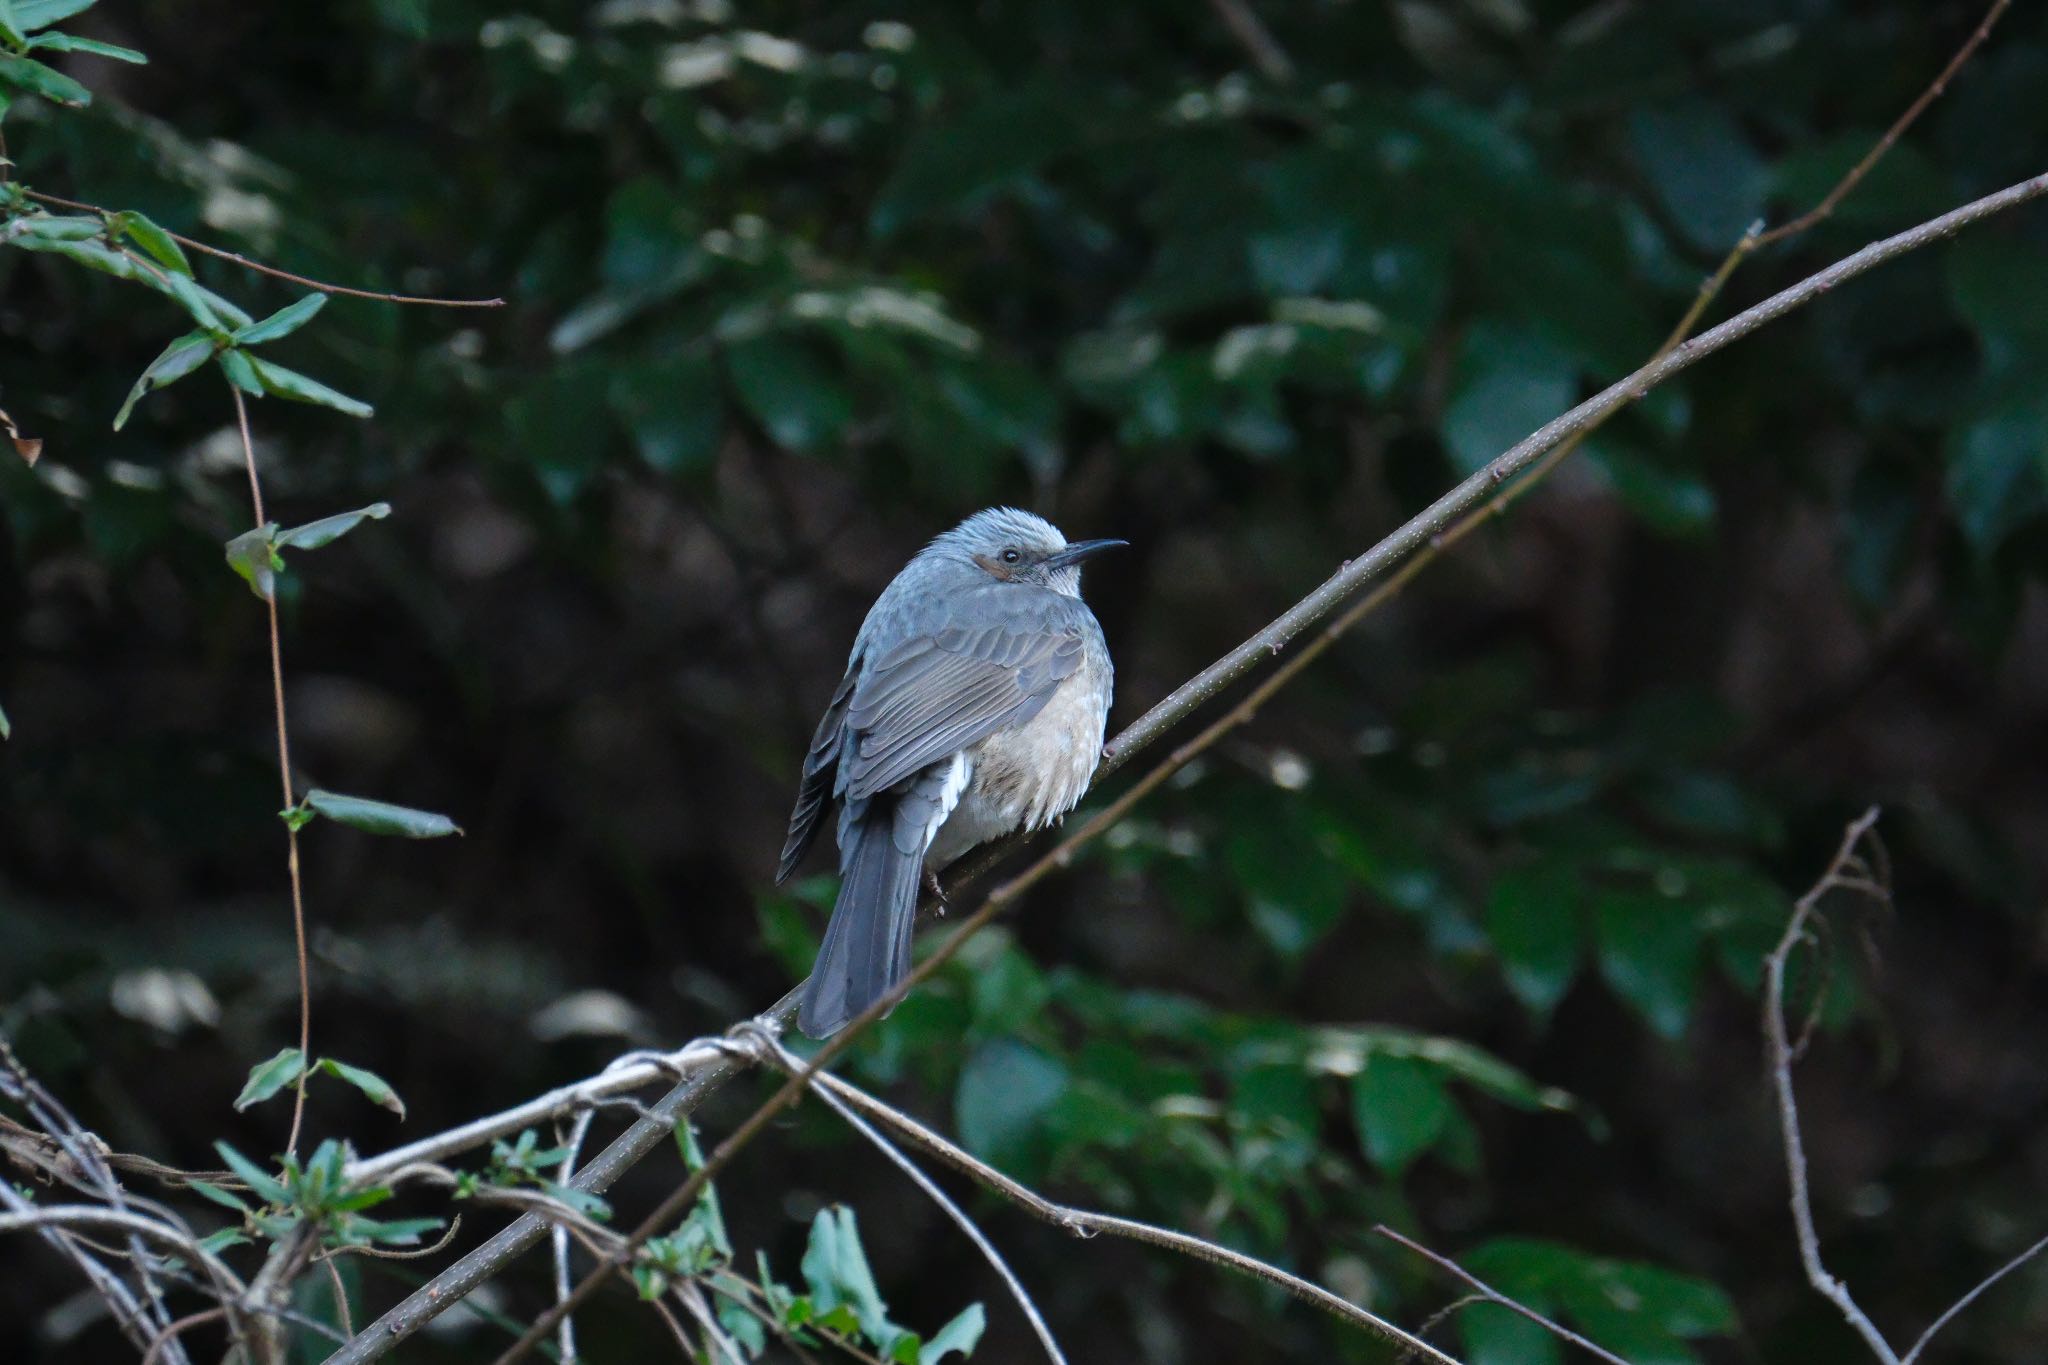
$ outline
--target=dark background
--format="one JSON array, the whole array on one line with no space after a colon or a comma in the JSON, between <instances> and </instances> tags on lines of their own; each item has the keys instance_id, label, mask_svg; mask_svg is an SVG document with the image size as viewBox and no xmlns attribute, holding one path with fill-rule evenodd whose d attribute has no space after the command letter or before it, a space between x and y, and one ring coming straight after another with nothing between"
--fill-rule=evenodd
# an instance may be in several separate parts
<instances>
[{"instance_id":1,"label":"dark background","mask_svg":"<svg viewBox=\"0 0 2048 1365\"><path fill-rule=\"evenodd\" d=\"M1744 227L1808 208L1930 80L1983 14L1975 3L1433 1L1258 4L1292 76L1266 74L1202 4L538 4L513 14L464 0L269 5L105 3L73 27L150 53L148 68L66 60L99 97L85 113L18 104L3 125L17 176L321 278L383 290L507 298L487 313L338 300L275 354L378 407L370 422L266 400L253 413L272 517L288 525L383 498L395 514L291 565L282 602L294 761L307 784L449 813L465 839L407 844L318 823L303 835L318 1052L378 1070L412 1106L403 1126L340 1087L314 1088L309 1131L377 1151L589 1072L629 1045L672 1045L768 1004L805 970L831 884L770 885L798 760L866 603L918 544L977 506L1008 500L1135 548L1089 570L1126 722L1511 441L1646 358ZM1054 1195L1239 1243L1412 1323L1454 1295L1369 1231L1376 1220L1550 1286L1533 1293L1633 1360L1856 1360L1860 1347L1800 1278L1757 1037L1757 961L1854 814L1878 802L1899 885L1895 909L1834 908L1824 1028L1800 1074L1829 1261L1898 1341L2048 1227L2042 889L2048 870L2048 215L2031 208L1891 265L1703 364L1603 431L1526 502L1448 557L864 1042L851 1073ZM47 447L36 471L0 457L0 705L0 1027L112 1146L191 1166L282 1145L287 1102L231 1113L246 1068L295 1039L296 1000L262 609L221 560L250 517L228 396L210 371L147 399L121 434L107 425L131 381L183 324L170 302L51 257L0 251L0 404ZM976 1201L1077 1361L1381 1360L1380 1348L1219 1271L1053 1230ZM929 1331L970 1298L990 1306L980 1361L1033 1359L1021 1319L954 1229L826 1114L805 1111L748 1151L722 1185L739 1233L791 1275L813 1210L850 1201L896 1316ZM2048 21L2026 3L1833 219L1745 265L1711 316L1726 315L1871 239L2034 172L2048 159ZM105 1324L64 1335L73 1272L25 1239L0 1249L0 1333L15 1360L121 1359ZM2048 1341L2048 1270L2032 1267L1987 1296L1928 1359L2016 1362ZM1463 1040L1578 1098L1572 1114L1518 1108L1452 1067L1317 1030L1369 1023ZM654 1359L662 1329L618 1292L581 1318L597 1359ZM1591 1256L1654 1263L1719 1285L1738 1315L1688 1283L1587 1301ZM1476 1363L1550 1358L1489 1318L1446 1340ZM300 292L209 260L200 275L262 315ZM506 1338L474 1319L402 1358L488 1360ZM359 1324L432 1265L360 1265ZM618 1192L629 1225L679 1174L671 1157ZM529 1318L547 1292L534 1257L494 1302ZM702 1115L715 1137L761 1092L745 1083Z\"/></svg>"}]
</instances>

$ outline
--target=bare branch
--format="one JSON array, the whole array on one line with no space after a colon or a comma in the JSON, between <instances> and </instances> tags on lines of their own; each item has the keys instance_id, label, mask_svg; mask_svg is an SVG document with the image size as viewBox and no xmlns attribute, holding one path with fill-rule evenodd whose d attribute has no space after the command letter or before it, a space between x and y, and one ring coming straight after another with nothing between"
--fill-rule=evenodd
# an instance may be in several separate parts
<instances>
[{"instance_id":1,"label":"bare branch","mask_svg":"<svg viewBox=\"0 0 2048 1365\"><path fill-rule=\"evenodd\" d=\"M1901 1365L1913 1365L1927 1345L1959 1314L1985 1292L2011 1273L2048 1250L2048 1236L2044 1236L1998 1269L1964 1294L1932 1323L1901 1359Z\"/></svg>"},{"instance_id":2,"label":"bare branch","mask_svg":"<svg viewBox=\"0 0 2048 1365\"><path fill-rule=\"evenodd\" d=\"M325 283L256 261L237 252L217 247L174 232L167 232L168 236L188 248L324 294L360 298L397 304L461 308L495 308L505 306L504 298L478 299L458 299L412 296L365 290ZM113 212L100 206L24 188L23 193L27 198L59 207L111 217Z\"/></svg>"},{"instance_id":3,"label":"bare branch","mask_svg":"<svg viewBox=\"0 0 2048 1365\"><path fill-rule=\"evenodd\" d=\"M1787 1028L1784 1006L1785 976L1790 955L1803 940L1807 924L1822 900L1849 878L1864 880L1850 869L1856 864L1858 846L1869 836L1881 812L1875 805L1846 827L1840 847L1822 877L1798 900L1778 944L1767 957L1763 1004L1763 1023L1789 1183L1789 1201L1803 1267L1809 1284L1832 1303L1883 1365L1902 1365L1896 1352L1856 1302L1845 1284L1825 1270L1811 1208L1808 1169L1792 1076L1795 1053Z\"/></svg>"},{"instance_id":4,"label":"bare branch","mask_svg":"<svg viewBox=\"0 0 2048 1365\"><path fill-rule=\"evenodd\" d=\"M1449 1311L1479 1301L1489 1302L1513 1312L1542 1327L1560 1339L1579 1348L1612 1365L1631 1365L1627 1361L1514 1299L1496 1290L1450 1259L1380 1223L1374 1227L1375 1234L1389 1240L1426 1259L1475 1291L1476 1295L1459 1300Z\"/></svg>"},{"instance_id":5,"label":"bare branch","mask_svg":"<svg viewBox=\"0 0 2048 1365\"><path fill-rule=\"evenodd\" d=\"M1293 62L1246 0L1211 0L1212 8L1264 77L1278 85L1290 84L1295 74Z\"/></svg>"},{"instance_id":6,"label":"bare branch","mask_svg":"<svg viewBox=\"0 0 2048 1365\"><path fill-rule=\"evenodd\" d=\"M594 1111L587 1109L574 1118L556 1180L566 1186L574 1177L575 1165L588 1134ZM571 1288L569 1228L559 1223L551 1234L557 1300L566 1300ZM573 1365L577 1358L573 1316L565 1311L558 1326L558 1345L560 1365Z\"/></svg>"}]
</instances>

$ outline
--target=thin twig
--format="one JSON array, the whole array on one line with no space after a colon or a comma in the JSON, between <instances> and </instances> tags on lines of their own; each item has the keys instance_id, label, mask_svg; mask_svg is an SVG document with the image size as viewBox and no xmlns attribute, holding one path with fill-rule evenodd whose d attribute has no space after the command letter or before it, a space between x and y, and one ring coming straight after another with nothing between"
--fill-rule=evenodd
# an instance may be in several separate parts
<instances>
[{"instance_id":1,"label":"thin twig","mask_svg":"<svg viewBox=\"0 0 2048 1365\"><path fill-rule=\"evenodd\" d=\"M1822 876L1797 902L1778 944L1767 957L1762 1013L1771 1079L1775 1094L1789 1187L1789 1202L1803 1268L1810 1286L1831 1302L1883 1365L1902 1365L1896 1352L1856 1302L1845 1284L1828 1272L1823 1263L1811 1205L1808 1171L1792 1074L1794 1055L1786 1024L1783 998L1787 965L1792 952L1803 939L1807 922L1824 898L1838 887L1857 857L1857 849L1874 827L1880 813L1875 805L1847 826L1838 850Z\"/></svg>"},{"instance_id":2,"label":"thin twig","mask_svg":"<svg viewBox=\"0 0 2048 1365\"><path fill-rule=\"evenodd\" d=\"M1935 1336L1981 1295L2009 1274L2048 1250L2048 1236L2044 1236L1998 1269L1964 1294L1934 1321L1901 1359L1901 1365L1912 1365Z\"/></svg>"},{"instance_id":3,"label":"thin twig","mask_svg":"<svg viewBox=\"0 0 2048 1365\"><path fill-rule=\"evenodd\" d=\"M1944 93L1951 80L1974 55L2009 6L2011 0L1994 0L1979 24L1929 86L1917 98L1812 210L1760 236L1756 246L1764 246L1803 232L1828 217L1930 105Z\"/></svg>"},{"instance_id":4,"label":"thin twig","mask_svg":"<svg viewBox=\"0 0 2048 1365\"><path fill-rule=\"evenodd\" d=\"M557 1182L565 1186L573 1179L577 1160L594 1116L594 1110L586 1110L576 1116L564 1147L565 1153L556 1175ZM569 1229L558 1223L550 1237L553 1245L555 1287L558 1300L566 1298L570 1290L570 1260ZM573 1365L577 1358L573 1314L564 1313L558 1328L558 1345L560 1365Z\"/></svg>"},{"instance_id":5,"label":"thin twig","mask_svg":"<svg viewBox=\"0 0 2048 1365\"><path fill-rule=\"evenodd\" d=\"M286 1154L295 1156L304 1114L307 1078L310 1067L310 990L307 939L297 827L286 818L289 877L298 978L300 1067L295 1082L294 1103ZM291 771L278 611L274 590L265 594L279 772L284 812L297 805ZM250 489L256 528L267 523L246 403L239 387L227 385L233 399Z\"/></svg>"},{"instance_id":6,"label":"thin twig","mask_svg":"<svg viewBox=\"0 0 2048 1365\"><path fill-rule=\"evenodd\" d=\"M1380 1223L1374 1227L1375 1234L1392 1241L1427 1260L1475 1291L1479 1298L1513 1312L1542 1327L1561 1340L1573 1345L1612 1365L1631 1365L1627 1361L1507 1295L1501 1293L1450 1259Z\"/></svg>"},{"instance_id":7,"label":"thin twig","mask_svg":"<svg viewBox=\"0 0 2048 1365\"><path fill-rule=\"evenodd\" d=\"M338 1319L343 1332L347 1336L353 1336L354 1332L346 1289L340 1272L335 1263L336 1256L331 1251L316 1258L325 1270L329 1277Z\"/></svg>"},{"instance_id":8,"label":"thin twig","mask_svg":"<svg viewBox=\"0 0 2048 1365\"><path fill-rule=\"evenodd\" d=\"M505 306L504 298L477 299L457 299L401 295L330 284L293 273L252 259L240 253L217 247L181 234L167 231L167 235L185 247L325 294L360 298L397 304L459 308L493 308ZM23 194L30 199L64 208L111 217L113 212L98 205L69 199L39 191L23 189Z\"/></svg>"},{"instance_id":9,"label":"thin twig","mask_svg":"<svg viewBox=\"0 0 2048 1365\"><path fill-rule=\"evenodd\" d=\"M151 1342L141 1358L140 1365L154 1365L160 1354L184 1332L194 1327L225 1318L229 1311L223 1304L196 1311L167 1324Z\"/></svg>"},{"instance_id":10,"label":"thin twig","mask_svg":"<svg viewBox=\"0 0 2048 1365\"><path fill-rule=\"evenodd\" d=\"M1449 492L1359 558L1349 563L1253 637L1170 694L1108 745L1098 776L1105 776L1261 661L1283 650L1301 631L1340 608L1359 587L1419 550L1562 442L1605 419L1688 367L1879 265L1947 238L1969 225L2048 194L2048 173L2015 184L1857 251L1690 340L1550 422ZM545 1230L541 1222L522 1220L468 1256L330 1357L330 1365L356 1365L378 1358L537 1240ZM877 1017L954 953L965 938L1053 869L1070 862L1078 846L1107 828L1098 817L997 891L902 984L864 1017ZM740 1068L734 1061L710 1065L682 1082L653 1107L656 1115L670 1121L690 1110ZM593 1162L606 1185L667 1135L659 1124L642 1121ZM744 1132L741 1147L794 1092L787 1086L712 1155L713 1162ZM796 991L762 1018L780 1024L793 1017ZM825 1046L834 1056L865 1024L857 1020Z\"/></svg>"},{"instance_id":11,"label":"thin twig","mask_svg":"<svg viewBox=\"0 0 2048 1365\"><path fill-rule=\"evenodd\" d=\"M1065 1356L1036 1305L997 1248L967 1214L914 1162L863 1118L831 1088L813 1086L813 1093L911 1180L959 1227L1002 1279L1054 1365L1065 1365ZM759 1044L786 1074L801 1064L764 1030L758 1036ZM827 1073L822 1078L828 1082L834 1079Z\"/></svg>"}]
</instances>

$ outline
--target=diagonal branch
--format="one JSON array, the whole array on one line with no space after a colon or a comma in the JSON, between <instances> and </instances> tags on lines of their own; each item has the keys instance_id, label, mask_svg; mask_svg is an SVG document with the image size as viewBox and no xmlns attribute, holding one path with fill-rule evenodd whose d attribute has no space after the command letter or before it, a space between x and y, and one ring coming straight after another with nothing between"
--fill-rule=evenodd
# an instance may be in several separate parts
<instances>
[{"instance_id":1,"label":"diagonal branch","mask_svg":"<svg viewBox=\"0 0 2048 1365\"><path fill-rule=\"evenodd\" d=\"M1968 226L2048 194L2048 173L2031 177L1890 237L1875 242L1673 349L1550 422L1464 481L1359 558L1352 560L1273 622L1165 698L1108 744L1098 777L1108 775L1265 659L1279 653L1301 632L1337 611L1366 583L1388 571L1486 503L1509 480L1529 470L1557 445L1590 429L1680 372L1870 270L1952 236ZM378 1358L531 1246L545 1231L540 1219L521 1219L379 1320L329 1359L329 1365L355 1365ZM665 1138L671 1125L741 1067L727 1058L688 1076L590 1165L578 1180L578 1188L602 1189ZM970 934L1121 817L1130 802L1119 800L994 893L906 981L863 1019L876 1017L953 955ZM710 1157L736 1150L795 1094L793 1080ZM794 1017L795 991L761 1017L779 1025ZM833 1055L865 1026L859 1019L830 1042L818 1057Z\"/></svg>"},{"instance_id":2,"label":"diagonal branch","mask_svg":"<svg viewBox=\"0 0 2048 1365\"><path fill-rule=\"evenodd\" d=\"M1626 1361L1579 1334L1493 1288L1451 1259L1401 1234L1384 1224L1374 1226L1375 1234L1392 1241L1429 1261L1473 1290L1473 1294L1457 1301L1453 1308L1468 1306L1478 1302L1488 1302L1511 1311L1542 1327L1561 1340L1578 1347L1611 1365L1630 1365Z\"/></svg>"}]
</instances>

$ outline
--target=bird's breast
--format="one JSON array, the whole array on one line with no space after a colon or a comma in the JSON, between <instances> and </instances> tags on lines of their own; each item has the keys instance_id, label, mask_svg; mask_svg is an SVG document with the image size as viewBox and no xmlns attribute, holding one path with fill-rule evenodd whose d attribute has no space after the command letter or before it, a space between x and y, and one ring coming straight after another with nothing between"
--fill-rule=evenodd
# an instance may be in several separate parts
<instances>
[{"instance_id":1,"label":"bird's breast","mask_svg":"<svg viewBox=\"0 0 2048 1365\"><path fill-rule=\"evenodd\" d=\"M1023 726L988 736L966 751L972 766L966 790L935 841L929 859L940 866L974 846L1016 831L1041 829L1072 809L1086 792L1100 758L1110 693L1107 663L1091 658L1076 673L1064 680L1037 715Z\"/></svg>"}]
</instances>

